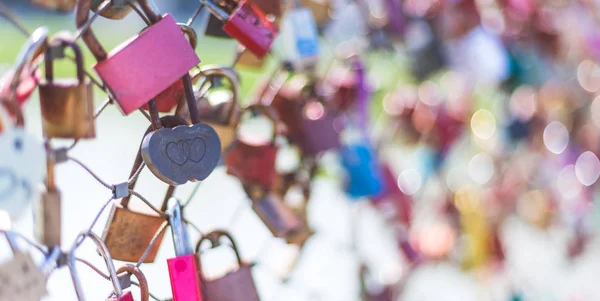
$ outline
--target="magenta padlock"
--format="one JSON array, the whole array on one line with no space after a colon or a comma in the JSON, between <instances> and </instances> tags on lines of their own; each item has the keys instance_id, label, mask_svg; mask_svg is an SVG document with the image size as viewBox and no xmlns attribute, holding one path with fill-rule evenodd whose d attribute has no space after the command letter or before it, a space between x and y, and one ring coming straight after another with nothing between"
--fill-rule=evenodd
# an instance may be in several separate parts
<instances>
[{"instance_id":1,"label":"magenta padlock","mask_svg":"<svg viewBox=\"0 0 600 301\"><path fill-rule=\"evenodd\" d=\"M200 290L200 283L198 273L198 269L195 255L190 247L186 227L183 221L182 210L180 204L174 197L169 200L169 220L173 237L176 257L167 260L168 269L171 283L173 297L173 301L202 301L202 294Z\"/></svg>"},{"instance_id":2,"label":"magenta padlock","mask_svg":"<svg viewBox=\"0 0 600 301\"><path fill-rule=\"evenodd\" d=\"M224 23L223 30L245 47L260 59L261 59L268 53L275 38L278 34L278 29L257 6L244 0L237 1L233 0L215 1L217 0L201 0L201 3L205 5L214 16Z\"/></svg>"},{"instance_id":3,"label":"magenta padlock","mask_svg":"<svg viewBox=\"0 0 600 301\"><path fill-rule=\"evenodd\" d=\"M76 21L79 30L83 30L82 38L98 62L94 67L97 73L108 88L121 111L126 115L141 107L188 73L190 69L197 65L200 61L194 50L175 21L172 15L168 14L162 17L152 10L146 0L136 0L152 24L137 35L124 42L107 54L89 27L89 11L92 0L80 0L77 8Z\"/></svg>"}]
</instances>

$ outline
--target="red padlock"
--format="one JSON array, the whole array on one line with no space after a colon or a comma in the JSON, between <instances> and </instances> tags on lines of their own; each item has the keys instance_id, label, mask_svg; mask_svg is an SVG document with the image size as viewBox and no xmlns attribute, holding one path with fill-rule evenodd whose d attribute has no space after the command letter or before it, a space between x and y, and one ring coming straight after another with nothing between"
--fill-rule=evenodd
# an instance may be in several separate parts
<instances>
[{"instance_id":1,"label":"red padlock","mask_svg":"<svg viewBox=\"0 0 600 301\"><path fill-rule=\"evenodd\" d=\"M225 159L225 163L228 173L240 179L245 184L258 185L265 189L269 190L273 187L277 173L275 167L276 156L279 149L275 142L277 123L277 115L268 107L260 105L252 105L246 108L246 112L250 112L254 115L261 114L266 116L274 122L274 130L272 138L270 142L264 145L252 145L243 141L243 139L239 139L227 155Z\"/></svg>"},{"instance_id":2,"label":"red padlock","mask_svg":"<svg viewBox=\"0 0 600 301\"><path fill-rule=\"evenodd\" d=\"M107 54L89 27L88 23L91 0L83 0L78 3L76 18L78 29L83 30L82 38L99 63L93 67L103 81L104 81L122 112L126 115L141 107L183 77L189 77L188 73L190 69L197 65L200 61L194 50L175 21L172 15L168 14L162 17L152 10L146 0L137 0L140 6L152 24L135 37L131 38L117 47Z\"/></svg>"},{"instance_id":3,"label":"red padlock","mask_svg":"<svg viewBox=\"0 0 600 301\"><path fill-rule=\"evenodd\" d=\"M271 22L267 18L263 12L255 5L244 0L237 1L231 0L220 1L217 5L216 0L200 0L210 11L215 16L220 20L225 23L223 30L258 57L260 60L268 53L274 40L278 33L277 27Z\"/></svg>"}]
</instances>

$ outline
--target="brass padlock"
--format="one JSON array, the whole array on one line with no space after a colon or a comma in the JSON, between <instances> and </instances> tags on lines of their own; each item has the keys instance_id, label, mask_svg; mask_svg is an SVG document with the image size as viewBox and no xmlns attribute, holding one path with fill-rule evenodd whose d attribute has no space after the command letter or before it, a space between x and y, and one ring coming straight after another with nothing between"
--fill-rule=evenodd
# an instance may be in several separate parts
<instances>
[{"instance_id":1,"label":"brass padlock","mask_svg":"<svg viewBox=\"0 0 600 301\"><path fill-rule=\"evenodd\" d=\"M93 87L91 81L85 78L83 56L77 44L71 40L61 37L57 37L50 41L45 56L45 75L46 79L40 84L39 91L44 135L48 138L69 138L78 139L95 137L93 98ZM75 55L77 71L77 79L63 79L57 80L53 78L53 63L55 58L64 57L64 51L67 47L71 48Z\"/></svg>"},{"instance_id":2,"label":"brass padlock","mask_svg":"<svg viewBox=\"0 0 600 301\"><path fill-rule=\"evenodd\" d=\"M130 210L128 206L130 199L130 194L121 200L121 202L114 205L111 211L105 228L102 237L111 254L115 259L130 262L137 262L143 255L153 239L156 236L155 242L144 259L143 263L149 263L154 261L166 229L162 224L167 223L166 214L158 215L150 215L137 212ZM187 123L182 117L174 116L165 116L160 119L163 126L169 128L187 124ZM159 211L164 212L167 208L167 201L173 195L174 191L173 187L170 187L167 192ZM143 160L139 151L130 175L133 176L141 165ZM133 181L129 186L133 188L137 181ZM152 131L151 127L147 130L146 134Z\"/></svg>"},{"instance_id":3,"label":"brass padlock","mask_svg":"<svg viewBox=\"0 0 600 301\"><path fill-rule=\"evenodd\" d=\"M61 246L61 194L55 184L55 179L54 168L56 163L53 151L49 151L47 159L47 175L45 191L42 194L39 205L37 206L36 223L36 232L38 241L49 248L56 246Z\"/></svg>"},{"instance_id":4,"label":"brass padlock","mask_svg":"<svg viewBox=\"0 0 600 301\"><path fill-rule=\"evenodd\" d=\"M34 5L47 9L49 9L61 12L72 12L74 9L77 1L75 0L33 0L31 1Z\"/></svg>"},{"instance_id":5,"label":"brass padlock","mask_svg":"<svg viewBox=\"0 0 600 301\"><path fill-rule=\"evenodd\" d=\"M245 68L252 69L261 69L264 65L265 64L265 60L264 59L260 59L255 55L251 52L245 48L240 55L240 57L237 61L235 65L235 67Z\"/></svg>"},{"instance_id":6,"label":"brass padlock","mask_svg":"<svg viewBox=\"0 0 600 301\"><path fill-rule=\"evenodd\" d=\"M252 265L242 262L239 252L234 240L227 232L218 230L207 234L200 239L195 248L200 276L201 276L203 289L208 300L215 301L260 301L252 275ZM237 269L228 273L222 277L217 279L207 279L202 275L201 248L202 243L207 239L211 244L211 248L215 248L221 245L221 237L225 237L230 243L231 248L234 250L238 265Z\"/></svg>"},{"instance_id":7,"label":"brass padlock","mask_svg":"<svg viewBox=\"0 0 600 301\"><path fill-rule=\"evenodd\" d=\"M236 139L236 129L240 118L241 110L239 103L239 78L233 69L212 65L206 65L193 75L192 82L196 83L200 82L198 91L196 91L196 100L198 104L199 115L203 123L210 125L217 133L221 141L221 153L226 152ZM218 83L221 79L225 79L229 81L231 87L222 89L215 87L214 83ZM184 111L186 106L178 106L177 115L184 116L190 114ZM205 92L209 95L204 97ZM209 89L213 89L212 93Z\"/></svg>"}]
</instances>

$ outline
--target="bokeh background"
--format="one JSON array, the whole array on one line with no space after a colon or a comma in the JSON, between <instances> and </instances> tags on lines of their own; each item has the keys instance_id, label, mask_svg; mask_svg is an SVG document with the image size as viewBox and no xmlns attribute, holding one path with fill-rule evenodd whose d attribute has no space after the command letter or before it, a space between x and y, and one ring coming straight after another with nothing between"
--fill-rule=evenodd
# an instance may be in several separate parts
<instances>
[{"instance_id":1,"label":"bokeh background","mask_svg":"<svg viewBox=\"0 0 600 301\"><path fill-rule=\"evenodd\" d=\"M598 190L600 138L600 83L598 13L596 1L496 0L402 0L403 13L400 31L388 31L388 39L377 40L358 6L341 0L333 2L332 20L324 30L320 69L325 74L339 50L358 49L367 65L372 96L370 109L372 141L400 192L383 198L353 200L346 196L343 186L344 172L334 151L323 156L321 172L313 182L308 212L310 225L316 233L301 250L273 237L255 214L239 182L219 166L195 194L185 215L203 232L221 228L231 231L245 260L257 263L252 271L262 300L401 300L412 301L523 300L600 301L600 290L595 277L600 269ZM107 183L119 183L126 180L148 122L138 111L124 118L112 105L97 119L97 139L82 142L69 154L85 163ZM56 167L56 178L63 195L63 248L68 248L80 231L86 229L112 194L75 163L67 162ZM75 30L74 15L46 12L21 1L3 1L32 29L46 24L52 33ZM175 256L168 229L155 263L141 266L150 283L150 291L162 301L171 295L165 259ZM145 26L134 13L119 23L100 19L92 26L107 50L136 33ZM202 37L196 50L204 64L232 64L236 45L235 41ZM26 37L0 19L0 73L10 69ZM241 70L243 103L250 103L281 57L278 51L261 70ZM103 299L111 292L111 284L82 264L78 267L88 300ZM55 271L48 281L49 300L76 300L67 268ZM220 275L235 265L232 253L219 248L202 257L206 274ZM167 187L145 170L135 189L156 205L161 201ZM161 12L171 12L184 23L197 6L195 1L155 1ZM25 106L27 131L42 139L38 97L36 93ZM33 216L30 212L15 220L0 219L3 225L33 238ZM100 267L104 264L89 241L79 249L77 255ZM73 76L71 62L57 62L57 75ZM176 197L186 200L197 184L190 184L177 188ZM105 210L93 231L102 233L109 210ZM0 240L0 254L5 261L11 256L8 246ZM140 201L131 205L135 210L150 212ZM201 233L190 227L191 241L196 242ZM96 90L97 106L107 97ZM85 64L90 67L94 58L86 51ZM297 265L284 282L283 276L297 260ZM366 1L377 12L376 1Z\"/></svg>"}]
</instances>

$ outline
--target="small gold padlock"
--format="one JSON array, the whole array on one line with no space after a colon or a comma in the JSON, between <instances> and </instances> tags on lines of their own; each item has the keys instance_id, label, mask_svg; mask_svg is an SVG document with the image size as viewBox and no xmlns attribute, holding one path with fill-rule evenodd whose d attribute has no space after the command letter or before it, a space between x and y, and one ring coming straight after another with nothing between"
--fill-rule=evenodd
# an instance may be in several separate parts
<instances>
[{"instance_id":1,"label":"small gold padlock","mask_svg":"<svg viewBox=\"0 0 600 301\"><path fill-rule=\"evenodd\" d=\"M49 152L47 160L47 175L45 191L42 194L39 205L37 208L36 234L39 242L51 248L55 246L61 246L61 194L55 184L54 168L56 163L53 152Z\"/></svg>"},{"instance_id":2,"label":"small gold padlock","mask_svg":"<svg viewBox=\"0 0 600 301\"><path fill-rule=\"evenodd\" d=\"M41 109L43 121L43 129L45 137L50 138L70 138L74 139L95 138L93 98L93 87L91 81L85 77L83 56L79 47L71 40L61 37L57 37L50 41L45 56L45 75L46 79L41 83L39 88ZM63 79L57 80L53 78L53 63L55 58L64 57L64 51L67 47L71 48L75 55L77 71L77 79Z\"/></svg>"},{"instance_id":3,"label":"small gold padlock","mask_svg":"<svg viewBox=\"0 0 600 301\"><path fill-rule=\"evenodd\" d=\"M241 113L241 109L239 103L239 78L233 69L212 65L205 65L192 77L192 82L196 83L200 82L198 91L196 91L196 100L198 104L199 114L202 122L211 126L217 133L221 142L221 153L226 152L236 139L236 130ZM231 87L217 90L212 84L222 79L229 81ZM182 116L188 116L190 113L185 111L185 106L178 106L177 115ZM205 92L209 95L204 97ZM212 93L209 89L213 89Z\"/></svg>"},{"instance_id":4,"label":"small gold padlock","mask_svg":"<svg viewBox=\"0 0 600 301\"><path fill-rule=\"evenodd\" d=\"M265 62L265 60L264 59L260 59L246 49L241 53L239 58L235 65L235 67L245 68L252 69L260 69L264 66Z\"/></svg>"}]
</instances>

